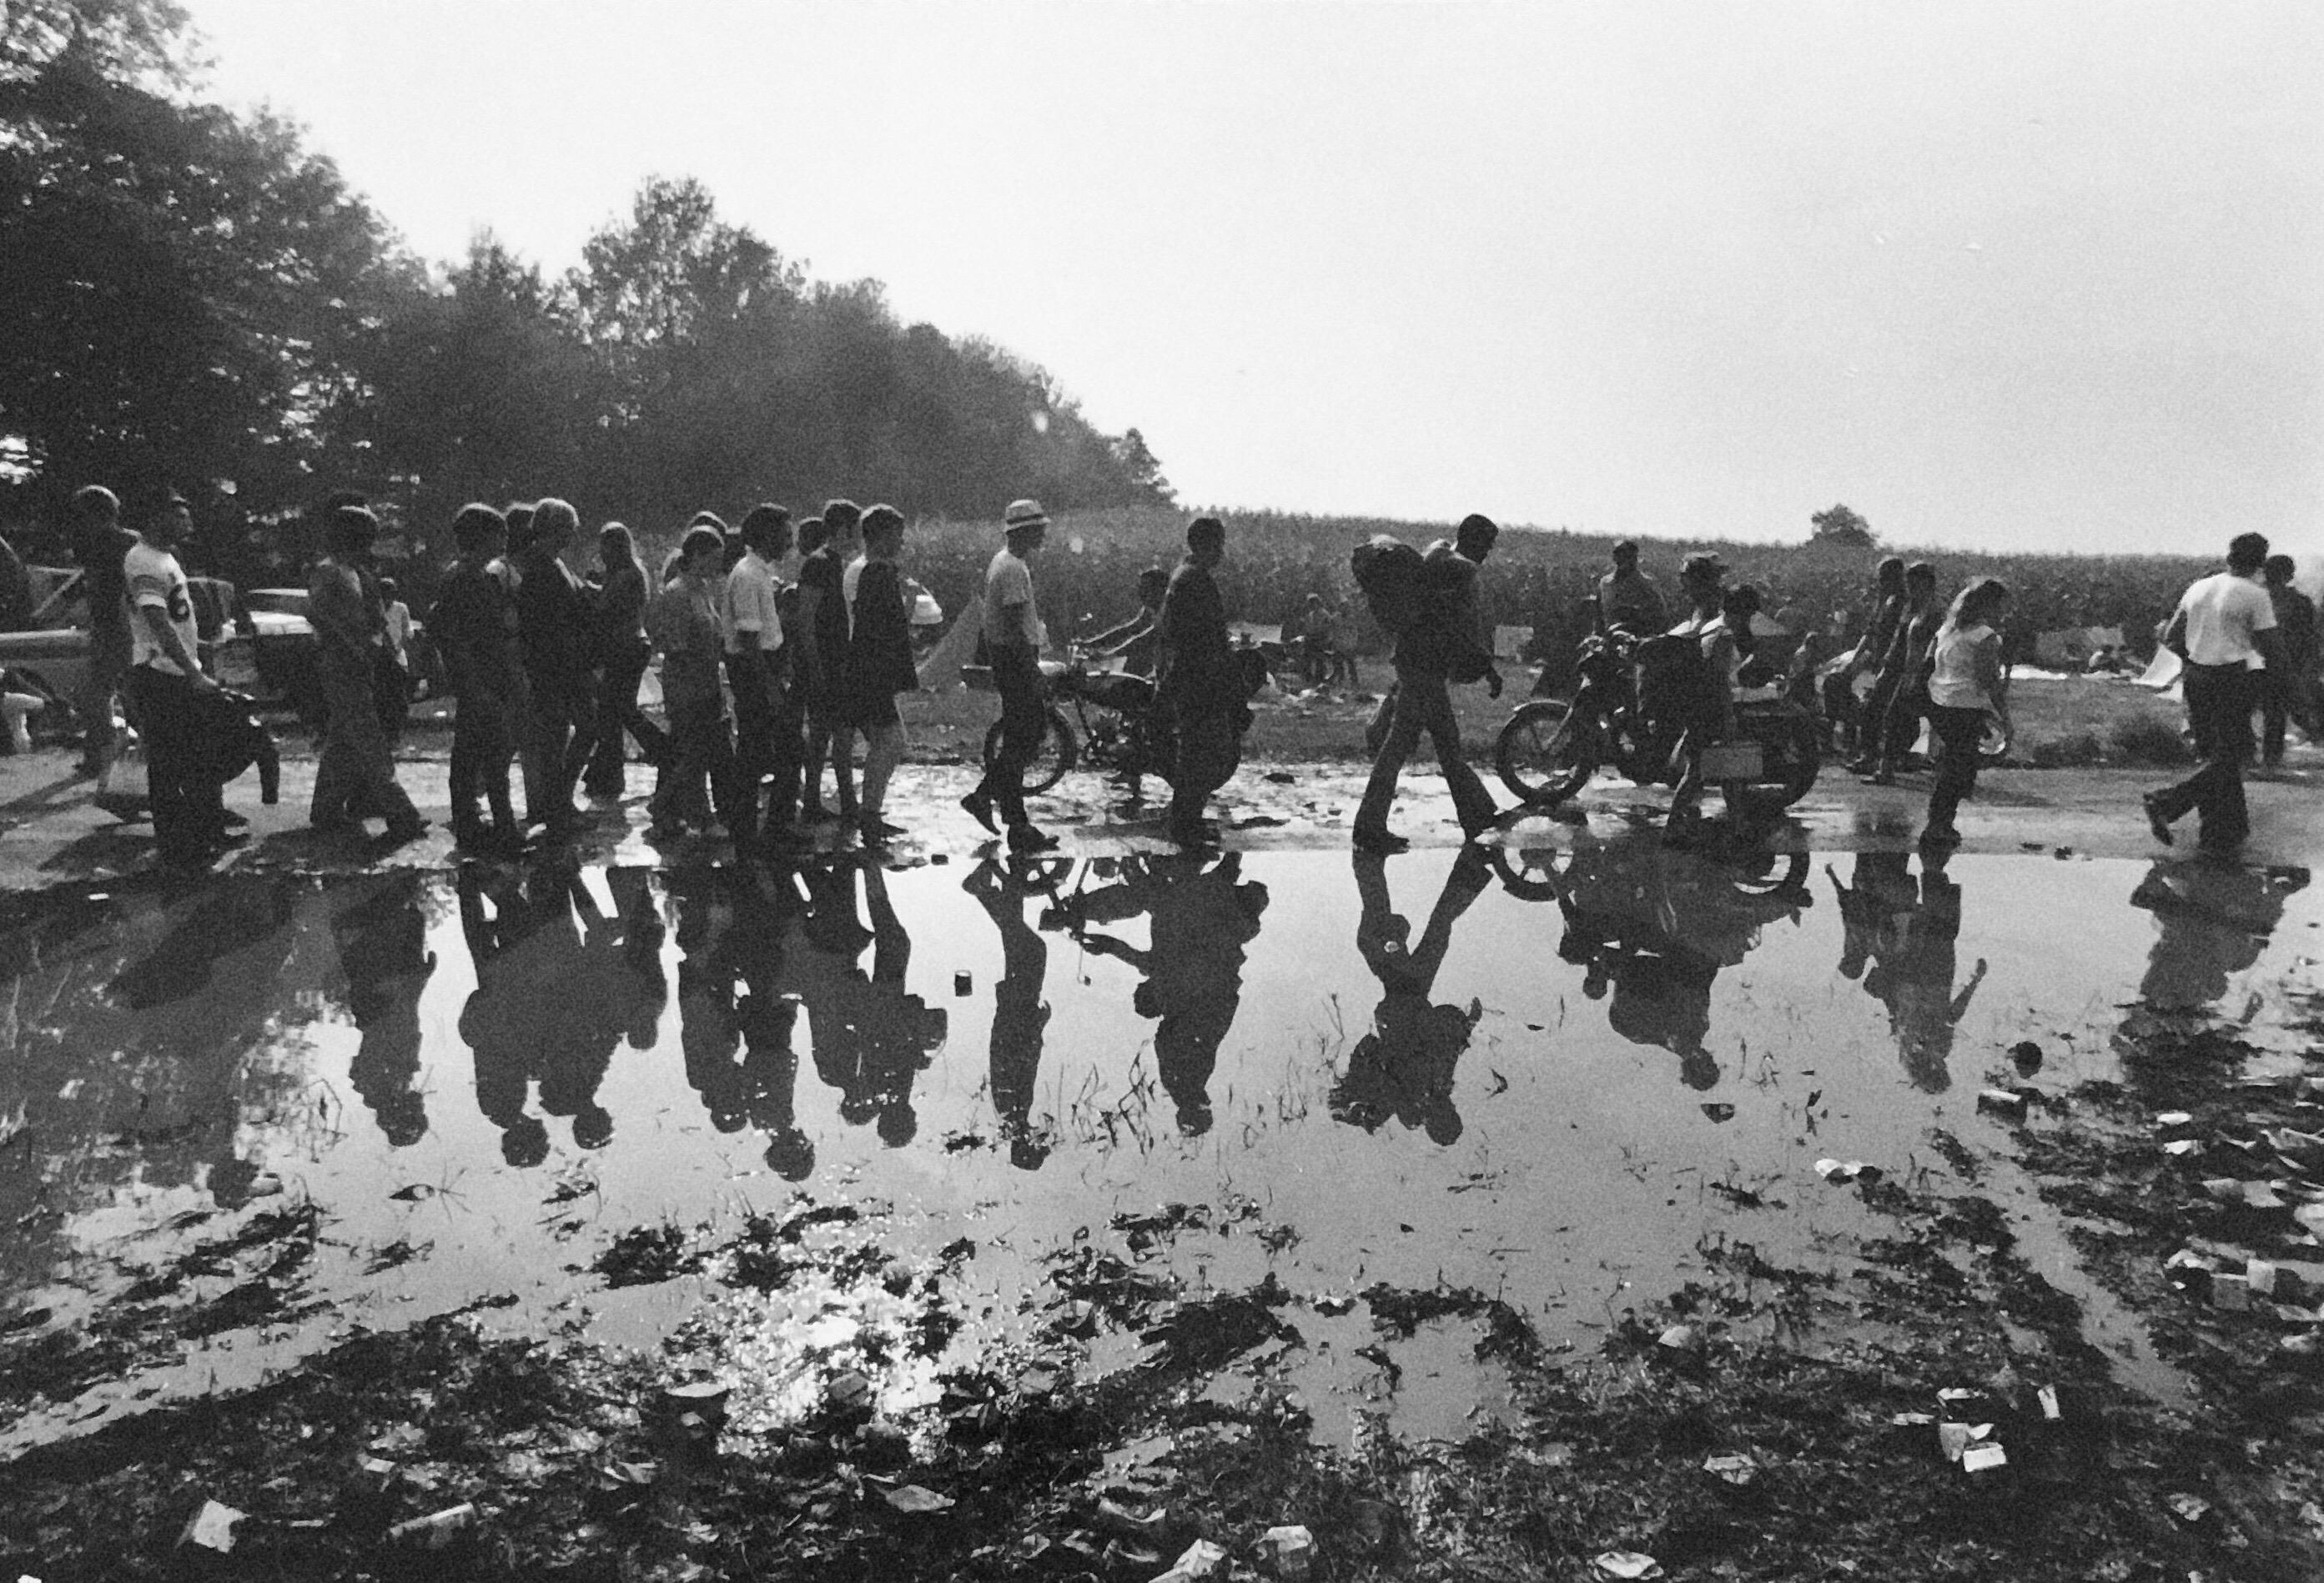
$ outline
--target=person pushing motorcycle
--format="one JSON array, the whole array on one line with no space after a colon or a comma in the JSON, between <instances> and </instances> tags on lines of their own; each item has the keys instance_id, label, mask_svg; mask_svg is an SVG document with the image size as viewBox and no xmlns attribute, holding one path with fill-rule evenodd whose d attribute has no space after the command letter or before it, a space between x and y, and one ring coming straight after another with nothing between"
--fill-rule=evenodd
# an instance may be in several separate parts
<instances>
[{"instance_id":1,"label":"person pushing motorcycle","mask_svg":"<svg viewBox=\"0 0 2324 1583\"><path fill-rule=\"evenodd\" d=\"M1703 788L1702 748L1733 734L1735 679L1747 657L1727 610L1726 565L1712 552L1697 552L1685 557L1680 571L1680 591L1689 603L1689 613L1669 630L1669 637L1690 640L1701 662L1672 677L1674 707L1670 713L1684 722L1673 753L1683 771L1665 823L1666 838L1675 843L1690 838L1702 821L1700 804ZM1641 694L1645 698L1647 685L1642 676Z\"/></svg>"}]
</instances>

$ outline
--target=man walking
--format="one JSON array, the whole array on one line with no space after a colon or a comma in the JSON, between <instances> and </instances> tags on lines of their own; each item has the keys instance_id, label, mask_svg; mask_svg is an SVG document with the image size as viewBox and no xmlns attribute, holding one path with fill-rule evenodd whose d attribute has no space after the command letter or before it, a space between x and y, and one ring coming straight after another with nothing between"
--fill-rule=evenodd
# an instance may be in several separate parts
<instances>
[{"instance_id":1,"label":"man walking","mask_svg":"<svg viewBox=\"0 0 2324 1583\"><path fill-rule=\"evenodd\" d=\"M1431 739L1465 835L1472 839L1490 828L1499 814L1493 799L1462 754L1459 726L1447 690L1452 680L1486 680L1490 696L1498 699L1503 686L1482 634L1476 575L1498 538L1498 525L1480 513L1463 519L1450 547L1441 540L1430 548L1422 573L1423 595L1416 622L1397 639L1392 658L1396 674L1389 716L1353 825L1353 844L1366 851L1392 852L1405 850L1409 842L1388 831L1387 820L1402 768L1425 731Z\"/></svg>"},{"instance_id":2,"label":"man walking","mask_svg":"<svg viewBox=\"0 0 2324 1583\"><path fill-rule=\"evenodd\" d=\"M2280 768L2284 755L2287 721L2297 721L2304 731L2312 732L2316 722L2312 694L2318 638L2316 604L2292 584L2296 566L2292 557L2270 555L2264 568L2264 586L2275 614L2285 663L2264 673L2262 763L2270 769Z\"/></svg>"},{"instance_id":3,"label":"man walking","mask_svg":"<svg viewBox=\"0 0 2324 1583\"><path fill-rule=\"evenodd\" d=\"M1886 695L1888 705L1878 716L1867 715L1865 754L1873 759L1873 768L1859 777L1868 785L1893 786L1897 767L1914 743L1931 706L1926 676L1937 633L1945 618L1945 606L1937 599L1937 573L1932 563L1917 560L1904 570L1904 603L1887 652L1880 660L1874 696Z\"/></svg>"},{"instance_id":4,"label":"man walking","mask_svg":"<svg viewBox=\"0 0 2324 1583\"><path fill-rule=\"evenodd\" d=\"M140 537L121 526L119 501L111 490L93 483L76 492L70 501L72 552L82 571L82 590L87 599L90 626L89 660L83 688L72 702L84 724L84 747L75 774L97 778L99 790L106 790L118 744L112 703L134 656L133 621L125 594L124 558Z\"/></svg>"},{"instance_id":5,"label":"man walking","mask_svg":"<svg viewBox=\"0 0 2324 1583\"><path fill-rule=\"evenodd\" d=\"M962 806L986 829L996 833L995 810L1007 824L1011 851L1028 853L1054 849L1058 840L1033 824L1023 805L1022 775L1038 753L1046 725L1043 691L1038 661L1045 635L1035 603L1029 561L1045 538L1048 520L1038 500L1021 499L1010 503L1004 515L1004 543L987 567L982 625L1001 703L1001 740L999 752L976 787L961 799Z\"/></svg>"},{"instance_id":6,"label":"man walking","mask_svg":"<svg viewBox=\"0 0 2324 1583\"><path fill-rule=\"evenodd\" d=\"M1611 550L1612 569L1600 580L1597 591L1597 612L1600 631L1623 626L1639 638L1662 632L1666 626L1665 601L1651 579L1638 570L1639 548L1634 541L1626 539L1617 543Z\"/></svg>"},{"instance_id":7,"label":"man walking","mask_svg":"<svg viewBox=\"0 0 2324 1583\"><path fill-rule=\"evenodd\" d=\"M503 513L483 503L470 503L456 515L451 530L459 557L428 615L427 630L444 665L456 703L449 766L452 828L456 843L466 850L512 855L522 846L522 830L512 812L508 770L515 754L524 680L517 643L517 616L500 561L506 549L507 529ZM481 797L493 819L488 833L477 810Z\"/></svg>"},{"instance_id":8,"label":"man walking","mask_svg":"<svg viewBox=\"0 0 2324 1583\"><path fill-rule=\"evenodd\" d=\"M1894 681L1884 664L1895 644L1906 611L1905 565L1900 557L1884 557L1877 565L1871 610L1865 632L1840 672L1851 683L1868 668L1876 672L1873 687L1856 712L1854 735L1855 755L1846 766L1851 773L1861 775L1876 772L1886 713L1895 695Z\"/></svg>"},{"instance_id":9,"label":"man walking","mask_svg":"<svg viewBox=\"0 0 2324 1583\"><path fill-rule=\"evenodd\" d=\"M1238 716L1244 708L1245 690L1230 643L1222 598L1213 573L1224 556L1224 528L1219 518L1198 517L1185 531L1186 554L1171 578L1157 618L1160 654L1155 705L1173 725L1175 736L1169 833L1182 847L1206 844L1216 837L1201 815L1207 799L1235 770L1239 755Z\"/></svg>"},{"instance_id":10,"label":"man walking","mask_svg":"<svg viewBox=\"0 0 2324 1583\"><path fill-rule=\"evenodd\" d=\"M2248 836L2249 824L2241 768L2252 748L2253 691L2249 661L2257 656L2272 672L2287 663L2273 605L2257 578L2270 554L2268 540L2258 533L2244 533L2230 540L2225 572L2199 580L2185 592L2163 633L2163 642L2184 660L2184 696L2200 768L2185 781L2143 795L2151 832L2165 845L2172 843L2172 824L2191 809L2200 813L2199 849L2209 855L2230 856Z\"/></svg>"},{"instance_id":11,"label":"man walking","mask_svg":"<svg viewBox=\"0 0 2324 1583\"><path fill-rule=\"evenodd\" d=\"M785 633L778 605L779 586L773 566L788 549L792 537L788 511L781 505L761 503L747 512L740 527L745 552L726 576L724 606L725 662L735 704L736 741L730 812L724 819L739 856L766 846L796 844L793 819L800 747L798 732L784 731ZM770 778L777 783L768 797L762 830L761 797Z\"/></svg>"},{"instance_id":12,"label":"man walking","mask_svg":"<svg viewBox=\"0 0 2324 1583\"><path fill-rule=\"evenodd\" d=\"M594 716L592 616L587 595L562 557L577 538L580 518L569 502L547 497L532 505L528 539L515 555L519 580L515 594L521 649L526 674L530 728L522 748L528 823L543 824L553 837L569 835L586 824L588 816L575 802L575 791L594 741L588 733Z\"/></svg>"},{"instance_id":13,"label":"man walking","mask_svg":"<svg viewBox=\"0 0 2324 1583\"><path fill-rule=\"evenodd\" d=\"M198 637L189 581L174 552L190 529L190 512L183 499L171 492L124 557L121 569L127 606L135 618L128 631L132 648L124 683L146 744L152 822L161 861L172 868L205 868L227 843L220 783L202 769L202 695L216 692L218 685L203 672L198 656Z\"/></svg>"},{"instance_id":14,"label":"man walking","mask_svg":"<svg viewBox=\"0 0 2324 1583\"><path fill-rule=\"evenodd\" d=\"M378 583L368 563L379 525L365 507L346 504L334 511L327 529L327 556L317 563L309 579L309 619L318 639L318 672L326 709L325 735L310 804L310 824L318 830L353 833L365 817L385 819L389 842L399 844L414 839L428 827L398 782L375 685L387 650L387 625Z\"/></svg>"}]
</instances>

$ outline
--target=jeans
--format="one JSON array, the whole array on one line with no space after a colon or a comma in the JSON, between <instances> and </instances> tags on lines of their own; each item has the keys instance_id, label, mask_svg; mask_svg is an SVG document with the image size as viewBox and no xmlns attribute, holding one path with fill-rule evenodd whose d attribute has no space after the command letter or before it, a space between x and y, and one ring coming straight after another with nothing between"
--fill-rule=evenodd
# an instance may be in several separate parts
<instances>
[{"instance_id":1,"label":"jeans","mask_svg":"<svg viewBox=\"0 0 2324 1583\"><path fill-rule=\"evenodd\" d=\"M1234 713L1214 709L1177 713L1175 723L1175 759L1169 817L1174 826L1185 827L1200 820L1207 798L1231 777L1239 764L1240 742Z\"/></svg>"},{"instance_id":2,"label":"jeans","mask_svg":"<svg viewBox=\"0 0 2324 1583\"><path fill-rule=\"evenodd\" d=\"M151 815L157 846L164 861L178 863L205 861L223 830L222 786L200 771L200 725L192 680L145 666L130 667L125 683L146 745Z\"/></svg>"},{"instance_id":3,"label":"jeans","mask_svg":"<svg viewBox=\"0 0 2324 1583\"><path fill-rule=\"evenodd\" d=\"M319 658L318 668L327 711L324 741L310 804L310 824L326 827L374 816L385 818L392 827L414 823L419 815L397 780L389 740L380 712L371 660L326 649Z\"/></svg>"},{"instance_id":4,"label":"jeans","mask_svg":"<svg viewBox=\"0 0 2324 1583\"><path fill-rule=\"evenodd\" d=\"M525 731L520 741L529 820L538 823L575 812L575 790L594 743L588 733L595 714L593 695L586 677L545 677L535 676L528 678L530 707Z\"/></svg>"},{"instance_id":5,"label":"jeans","mask_svg":"<svg viewBox=\"0 0 2324 1583\"><path fill-rule=\"evenodd\" d=\"M669 742L648 809L656 823L683 822L703 826L711 821L715 796L722 815L731 811L727 805L733 794L734 751L722 696L715 693L706 696L669 701Z\"/></svg>"},{"instance_id":6,"label":"jeans","mask_svg":"<svg viewBox=\"0 0 2324 1583\"><path fill-rule=\"evenodd\" d=\"M2185 701L2200 766L2191 777L2153 794L2153 809L2169 824L2191 810L2199 811L2201 845L2225 851L2240 844L2249 834L2249 819L2241 776L2242 764L2252 750L2250 673L2241 665L2207 666L2190 662L2183 667Z\"/></svg>"},{"instance_id":7,"label":"jeans","mask_svg":"<svg viewBox=\"0 0 2324 1583\"><path fill-rule=\"evenodd\" d=\"M1959 804L1974 790L1986 716L1984 710L1931 704L1930 715L1938 750L1935 780L1931 792L1925 827L1932 831L1951 831Z\"/></svg>"},{"instance_id":8,"label":"jeans","mask_svg":"<svg viewBox=\"0 0 2324 1583\"><path fill-rule=\"evenodd\" d=\"M505 693L479 687L457 695L449 766L451 815L456 833L474 832L478 824L477 799L484 799L496 827L506 836L519 833L512 805L509 773L516 750L517 709Z\"/></svg>"},{"instance_id":9,"label":"jeans","mask_svg":"<svg viewBox=\"0 0 2324 1583\"><path fill-rule=\"evenodd\" d=\"M727 667L735 704L735 751L725 824L737 845L745 848L759 837L761 820L761 796L765 794L764 823L770 830L788 831L793 823L798 795L801 753L801 723L799 708L786 698L779 683L769 675L769 662L760 655L728 655Z\"/></svg>"},{"instance_id":10,"label":"jeans","mask_svg":"<svg viewBox=\"0 0 2324 1583\"><path fill-rule=\"evenodd\" d=\"M1355 831L1368 834L1384 833L1400 772L1425 732L1430 737L1464 833L1472 836L1489 827L1499 812L1491 796L1462 756L1458 722L1451 703L1446 676L1399 661L1389 717L1354 823Z\"/></svg>"},{"instance_id":11,"label":"jeans","mask_svg":"<svg viewBox=\"0 0 2324 1583\"><path fill-rule=\"evenodd\" d=\"M1011 828L1030 824L1021 789L1023 772L1038 756L1047 726L1045 696L1036 656L1030 648L996 646L991 651L992 676L1001 699L1001 739L999 752L980 784L979 790L988 796Z\"/></svg>"},{"instance_id":12,"label":"jeans","mask_svg":"<svg viewBox=\"0 0 2324 1583\"><path fill-rule=\"evenodd\" d=\"M625 760L623 732L634 738L644 759L650 763L661 764L669 750L669 735L643 713L638 704L638 694L650 658L650 649L641 638L606 662L599 687L593 731L594 750L585 776L588 785L618 793Z\"/></svg>"}]
</instances>

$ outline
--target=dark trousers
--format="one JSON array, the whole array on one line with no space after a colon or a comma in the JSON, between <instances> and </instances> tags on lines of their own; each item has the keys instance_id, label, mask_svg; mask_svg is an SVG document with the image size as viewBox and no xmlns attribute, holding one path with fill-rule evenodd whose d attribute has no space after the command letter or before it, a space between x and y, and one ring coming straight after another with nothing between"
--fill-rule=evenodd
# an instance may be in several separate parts
<instances>
[{"instance_id":1,"label":"dark trousers","mask_svg":"<svg viewBox=\"0 0 2324 1583\"><path fill-rule=\"evenodd\" d=\"M1353 824L1358 833L1384 833L1400 772L1425 732L1431 740L1464 833L1472 835L1490 826L1498 811L1491 796L1462 756L1458 722L1450 700L1448 679L1443 674L1399 662L1388 722Z\"/></svg>"},{"instance_id":2,"label":"dark trousers","mask_svg":"<svg viewBox=\"0 0 2324 1583\"><path fill-rule=\"evenodd\" d=\"M2201 844L2208 848L2233 849L2249 835L2249 821L2241 775L2243 762L2251 751L2253 693L2249 672L2240 665L2206 666L2189 662L2184 668L2184 696L2200 766L2191 777L2153 794L2153 807L2167 822L2173 822L2192 809L2200 814Z\"/></svg>"},{"instance_id":3,"label":"dark trousers","mask_svg":"<svg viewBox=\"0 0 2324 1583\"><path fill-rule=\"evenodd\" d=\"M529 819L537 823L575 812L575 790L595 742L588 733L595 716L594 696L586 676L546 678L535 674L528 678L530 706L521 746Z\"/></svg>"},{"instance_id":4,"label":"dark trousers","mask_svg":"<svg viewBox=\"0 0 2324 1583\"><path fill-rule=\"evenodd\" d=\"M1923 717L1933 719L1933 708L1925 682L1917 676L1896 686L1883 720L1881 738L1877 745L1878 757L1884 765L1892 767L1914 748Z\"/></svg>"},{"instance_id":5,"label":"dark trousers","mask_svg":"<svg viewBox=\"0 0 2324 1583\"><path fill-rule=\"evenodd\" d=\"M1984 710L1930 704L1930 716L1937 750L1937 764L1927 811L1926 827L1931 830L1951 830L1959 804L1973 792L1976 782L1986 716Z\"/></svg>"},{"instance_id":6,"label":"dark trousers","mask_svg":"<svg viewBox=\"0 0 2324 1583\"><path fill-rule=\"evenodd\" d=\"M371 817L383 818L392 825L408 824L418 817L409 797L398 783L388 733L381 715L373 663L366 658L327 649L318 658L318 669L327 710L323 741L310 805L310 822L324 828Z\"/></svg>"},{"instance_id":7,"label":"dark trousers","mask_svg":"<svg viewBox=\"0 0 2324 1583\"><path fill-rule=\"evenodd\" d=\"M473 833L479 826L478 799L484 801L494 824L503 834L515 835L519 830L512 809L509 772L516 751L517 713L511 699L503 693L477 688L457 695L449 766L451 815L456 833Z\"/></svg>"},{"instance_id":8,"label":"dark trousers","mask_svg":"<svg viewBox=\"0 0 2324 1583\"><path fill-rule=\"evenodd\" d=\"M669 750L669 735L641 711L637 698L650 657L650 648L641 640L607 660L600 681L593 735L595 748L585 776L590 787L619 793L625 758L623 733L634 738L646 762L663 763Z\"/></svg>"},{"instance_id":9,"label":"dark trousers","mask_svg":"<svg viewBox=\"0 0 2324 1583\"><path fill-rule=\"evenodd\" d=\"M1179 712L1176 716L1170 818L1174 826L1187 827L1199 821L1208 798L1232 776L1239 763L1240 741L1234 713L1213 709Z\"/></svg>"},{"instance_id":10,"label":"dark trousers","mask_svg":"<svg viewBox=\"0 0 2324 1583\"><path fill-rule=\"evenodd\" d=\"M832 768L836 811L843 821L853 822L857 815L857 802L853 773L853 729L843 700L830 687L807 701L803 776L805 802L820 804L823 765L827 758Z\"/></svg>"},{"instance_id":11,"label":"dark trousers","mask_svg":"<svg viewBox=\"0 0 2324 1583\"><path fill-rule=\"evenodd\" d=\"M151 815L159 852L166 862L196 862L207 860L223 830L222 786L200 770L200 719L191 680L142 665L128 669L125 685L146 745Z\"/></svg>"},{"instance_id":12,"label":"dark trousers","mask_svg":"<svg viewBox=\"0 0 2324 1583\"><path fill-rule=\"evenodd\" d=\"M669 744L660 768L649 811L656 821L681 821L705 826L712 818L714 796L722 818L732 812L734 752L723 699L715 694L667 703L669 725Z\"/></svg>"},{"instance_id":13,"label":"dark trousers","mask_svg":"<svg viewBox=\"0 0 2324 1583\"><path fill-rule=\"evenodd\" d=\"M2297 668L2275 668L2261 674L2262 759L2269 766L2280 765L2285 750L2287 722L2295 722L2312 736L2313 712L2310 684L2304 666Z\"/></svg>"},{"instance_id":14,"label":"dark trousers","mask_svg":"<svg viewBox=\"0 0 2324 1583\"><path fill-rule=\"evenodd\" d=\"M729 656L726 662L735 704L735 751L724 823L739 847L747 847L758 838L761 828L788 832L795 819L801 758L801 711L768 676L767 663L760 656Z\"/></svg>"},{"instance_id":15,"label":"dark trousers","mask_svg":"<svg viewBox=\"0 0 2324 1583\"><path fill-rule=\"evenodd\" d=\"M1022 774L1038 755L1046 722L1046 704L1037 658L1029 647L994 647L991 651L992 676L1001 701L1001 739L999 752L980 784L979 790L987 795L1010 827L1030 824L1022 793Z\"/></svg>"}]
</instances>

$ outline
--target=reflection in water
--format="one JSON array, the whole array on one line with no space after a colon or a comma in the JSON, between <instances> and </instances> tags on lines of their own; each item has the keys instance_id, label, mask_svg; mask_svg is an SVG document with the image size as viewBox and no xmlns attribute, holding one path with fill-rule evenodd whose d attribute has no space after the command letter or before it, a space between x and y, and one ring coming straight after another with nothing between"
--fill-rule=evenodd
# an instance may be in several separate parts
<instances>
[{"instance_id":1,"label":"reflection in water","mask_svg":"<svg viewBox=\"0 0 2324 1583\"><path fill-rule=\"evenodd\" d=\"M715 1131L733 1134L747 1124L766 1134L765 1164L785 1181L803 1181L814 1170L816 1150L794 1118L798 1062L791 1042L800 1002L781 985L786 940L799 901L792 885L754 867L686 870L671 877L681 959L678 974L681 1042L687 1079L703 1100Z\"/></svg>"},{"instance_id":2,"label":"reflection in water","mask_svg":"<svg viewBox=\"0 0 2324 1583\"><path fill-rule=\"evenodd\" d=\"M1408 1128L1417 1127L1441 1146L1458 1141L1463 1124L1452 1099L1455 1067L1483 1010L1473 999L1466 1008L1432 1003L1433 986L1451 943L1453 925L1490 884L1491 872L1480 850L1465 845L1452 866L1416 945L1410 943L1410 924L1394 910L1382 855L1360 851L1352 860L1360 904L1357 937L1360 953L1383 989L1370 1030L1351 1051L1347 1071L1334 1085L1329 1103L1333 1117L1372 1132L1392 1116Z\"/></svg>"},{"instance_id":3,"label":"reflection in water","mask_svg":"<svg viewBox=\"0 0 2324 1583\"><path fill-rule=\"evenodd\" d=\"M1044 926L1066 926L1087 950L1128 962L1146 975L1133 994L1132 1007L1139 1017L1158 1019L1153 1044L1162 1085L1173 1100L1181 1133L1193 1137L1208 1132L1213 1119L1208 1090L1220 1047L1240 1008L1247 949L1258 935L1269 893L1263 883L1240 879L1240 855L1191 852L1122 858L1115 882L1093 892L1075 895L1043 915ZM1088 925L1122 922L1150 914L1149 946L1143 951Z\"/></svg>"},{"instance_id":4,"label":"reflection in water","mask_svg":"<svg viewBox=\"0 0 2324 1583\"><path fill-rule=\"evenodd\" d=\"M346 1007L360 1033L360 1046L350 1065L350 1081L392 1148L417 1143L429 1130L424 1097L418 1085L421 1062L420 997L438 961L427 944L428 921L422 904L427 878L416 872L403 871L368 880L333 897L332 931L345 978Z\"/></svg>"},{"instance_id":5,"label":"reflection in water","mask_svg":"<svg viewBox=\"0 0 2324 1583\"><path fill-rule=\"evenodd\" d=\"M1917 891L1908 852L1868 852L1857 856L1853 887L1842 886L1836 872L1825 867L1836 892L1844 930L1839 972L1856 980L1886 1008L1904 1070L1916 1089L1939 1093L1950 1087L1949 1063L1956 1031L1988 968L1981 957L1957 994L1953 989L1962 908L1960 887L1946 874L1950 852L1923 850Z\"/></svg>"},{"instance_id":6,"label":"reflection in water","mask_svg":"<svg viewBox=\"0 0 2324 1583\"><path fill-rule=\"evenodd\" d=\"M808 1012L816 1069L820 1079L839 1091L841 1118L853 1126L873 1121L883 1145L899 1148L916 1137L918 1123L912 1103L913 1083L945 1042L948 1014L905 989L911 941L888 897L885 871L873 862L861 870L872 922L867 932L857 907L858 867L845 863L809 871L810 907L805 920L806 949L798 953L798 992ZM857 963L867 943L874 952L868 975Z\"/></svg>"},{"instance_id":7,"label":"reflection in water","mask_svg":"<svg viewBox=\"0 0 2324 1583\"><path fill-rule=\"evenodd\" d=\"M2156 861L2132 893L2131 902L2154 915L2157 931L2140 989L2142 999L2160 1009L2196 1009L2214 1004L2227 992L2229 977L2254 966L2282 915L2286 898L2307 886L2310 872L2301 867L2251 868L2199 858L2194 860Z\"/></svg>"},{"instance_id":8,"label":"reflection in water","mask_svg":"<svg viewBox=\"0 0 2324 1583\"><path fill-rule=\"evenodd\" d=\"M459 1018L459 1031L473 1054L478 1109L501 1131L503 1159L523 1168L542 1163L549 1148L546 1118L569 1119L574 1142L582 1148L601 1148L612 1140L614 1121L595 1098L616 1046L632 1028L637 1003L651 1000L660 983L658 967L650 988L626 963L622 919L601 909L571 854L557 854L518 870L463 869L458 879L459 914L478 982ZM541 1118L530 1111L536 1088Z\"/></svg>"},{"instance_id":9,"label":"reflection in water","mask_svg":"<svg viewBox=\"0 0 2324 1583\"><path fill-rule=\"evenodd\" d=\"M989 1091L1013 1164L1020 1169L1038 1169L1049 1154L1050 1141L1031 1127L1030 1113L1050 1009L1042 999L1047 962L1047 946L1024 920L1025 900L1046 892L1055 868L1038 861L1013 860L1008 868L988 855L964 879L964 889L985 909L1000 932L1003 951L1003 975L996 986L990 1049Z\"/></svg>"},{"instance_id":10,"label":"reflection in water","mask_svg":"<svg viewBox=\"0 0 2324 1583\"><path fill-rule=\"evenodd\" d=\"M1690 1087L1705 1091L1720 1081L1720 1067L1707 1050L1712 989L1720 969L1738 965L1759 942L1766 923L1797 916L1812 903L1805 883L1808 860L1802 854L1720 854L1668 847L1653 833L1641 832L1577 848L1569 854L1534 851L1517 854L1524 870L1503 874L1509 890L1530 899L1555 899L1564 923L1558 955L1584 970L1583 991L1592 999L1610 997L1607 1016L1613 1030L1634 1043L1665 1048L1680 1056L1682 1080Z\"/></svg>"}]
</instances>

